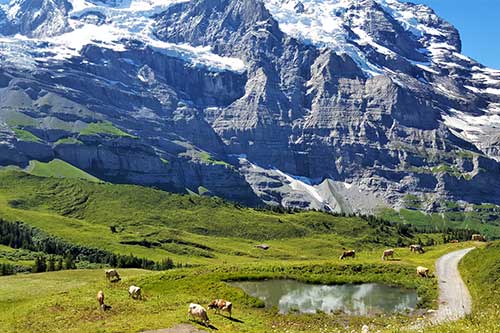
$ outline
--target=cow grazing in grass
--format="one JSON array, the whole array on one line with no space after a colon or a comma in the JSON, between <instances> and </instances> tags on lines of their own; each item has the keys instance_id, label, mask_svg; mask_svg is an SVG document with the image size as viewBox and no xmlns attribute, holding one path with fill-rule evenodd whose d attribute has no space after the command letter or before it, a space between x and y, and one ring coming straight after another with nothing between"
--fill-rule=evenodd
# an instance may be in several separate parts
<instances>
[{"instance_id":1,"label":"cow grazing in grass","mask_svg":"<svg viewBox=\"0 0 500 333\"><path fill-rule=\"evenodd\" d=\"M97 297L96 297L99 304L100 308L103 308L104 304L104 294L102 290L97 293Z\"/></svg>"},{"instance_id":2,"label":"cow grazing in grass","mask_svg":"<svg viewBox=\"0 0 500 333\"><path fill-rule=\"evenodd\" d=\"M394 249L388 249L384 251L381 259L384 260L389 257L394 258Z\"/></svg>"},{"instance_id":3,"label":"cow grazing in grass","mask_svg":"<svg viewBox=\"0 0 500 333\"><path fill-rule=\"evenodd\" d=\"M413 244L415 245L410 245L410 248L411 252L417 252L421 254L425 252L422 246L423 245L417 244Z\"/></svg>"},{"instance_id":4,"label":"cow grazing in grass","mask_svg":"<svg viewBox=\"0 0 500 333\"><path fill-rule=\"evenodd\" d=\"M215 309L215 313L219 313L219 311L224 311L228 312L230 318L232 315L232 303L224 300L222 299L215 299L217 300L213 300L208 306L208 309Z\"/></svg>"},{"instance_id":5,"label":"cow grazing in grass","mask_svg":"<svg viewBox=\"0 0 500 333\"><path fill-rule=\"evenodd\" d=\"M122 280L118 272L114 269L110 269L105 271L106 277L109 280L107 281L114 282Z\"/></svg>"},{"instance_id":6,"label":"cow grazing in grass","mask_svg":"<svg viewBox=\"0 0 500 333\"><path fill-rule=\"evenodd\" d=\"M268 250L270 247L269 245L265 244L258 244L260 245L256 245L256 249L257 248L264 250Z\"/></svg>"},{"instance_id":7,"label":"cow grazing in grass","mask_svg":"<svg viewBox=\"0 0 500 333\"><path fill-rule=\"evenodd\" d=\"M190 314L193 320L195 320L200 321L207 326L208 326L209 320L207 313L207 311L200 305L198 304L192 303L189 305L188 314L188 318Z\"/></svg>"},{"instance_id":8,"label":"cow grazing in grass","mask_svg":"<svg viewBox=\"0 0 500 333\"><path fill-rule=\"evenodd\" d=\"M134 285L133 285L131 286L130 286L128 291L129 293L129 297L131 297L134 299L142 299L142 293L141 288Z\"/></svg>"},{"instance_id":9,"label":"cow grazing in grass","mask_svg":"<svg viewBox=\"0 0 500 333\"><path fill-rule=\"evenodd\" d=\"M459 243L459 240L453 239L455 240L450 240L450 243Z\"/></svg>"},{"instance_id":10,"label":"cow grazing in grass","mask_svg":"<svg viewBox=\"0 0 500 333\"><path fill-rule=\"evenodd\" d=\"M103 291L102 290L97 293L97 297L96 297L99 304L100 308L104 311L110 310L112 307L104 303L104 299L105 299Z\"/></svg>"},{"instance_id":11,"label":"cow grazing in grass","mask_svg":"<svg viewBox=\"0 0 500 333\"><path fill-rule=\"evenodd\" d=\"M421 266L418 266L416 269L417 275L421 277L429 277L429 268Z\"/></svg>"},{"instance_id":12,"label":"cow grazing in grass","mask_svg":"<svg viewBox=\"0 0 500 333\"><path fill-rule=\"evenodd\" d=\"M485 237L479 234L473 234L471 238L472 241L482 241L480 242L486 241Z\"/></svg>"},{"instance_id":13,"label":"cow grazing in grass","mask_svg":"<svg viewBox=\"0 0 500 333\"><path fill-rule=\"evenodd\" d=\"M344 251L340 257L339 259L341 260L349 257L355 258L355 250L351 250L347 251Z\"/></svg>"}]
</instances>

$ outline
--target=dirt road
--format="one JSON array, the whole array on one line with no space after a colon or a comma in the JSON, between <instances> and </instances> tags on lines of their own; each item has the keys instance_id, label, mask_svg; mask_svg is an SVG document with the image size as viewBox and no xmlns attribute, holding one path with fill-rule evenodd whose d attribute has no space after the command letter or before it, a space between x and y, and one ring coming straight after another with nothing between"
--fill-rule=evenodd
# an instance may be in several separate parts
<instances>
[{"instance_id":1,"label":"dirt road","mask_svg":"<svg viewBox=\"0 0 500 333\"><path fill-rule=\"evenodd\" d=\"M207 331L199 329L189 324L180 324L171 328L154 330L148 331L144 331L141 333L208 333Z\"/></svg>"},{"instance_id":2,"label":"dirt road","mask_svg":"<svg viewBox=\"0 0 500 333\"><path fill-rule=\"evenodd\" d=\"M459 319L463 317L471 312L471 298L468 290L460 275L458 268L458 264L463 257L474 248L470 248L452 252L440 257L436 263L436 275L438 279L439 287L439 305L438 310L434 312L430 318L432 324L438 324L447 321L451 321Z\"/></svg>"}]
</instances>

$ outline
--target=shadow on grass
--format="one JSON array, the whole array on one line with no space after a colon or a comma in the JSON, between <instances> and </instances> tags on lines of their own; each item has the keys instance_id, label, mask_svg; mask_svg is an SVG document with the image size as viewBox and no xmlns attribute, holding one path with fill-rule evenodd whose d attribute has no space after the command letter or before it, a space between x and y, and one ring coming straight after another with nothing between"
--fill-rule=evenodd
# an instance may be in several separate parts
<instances>
[{"instance_id":1,"label":"shadow on grass","mask_svg":"<svg viewBox=\"0 0 500 333\"><path fill-rule=\"evenodd\" d=\"M222 315L221 316L233 322L242 323L243 323L245 322L241 320L236 318L226 316Z\"/></svg>"},{"instance_id":2,"label":"shadow on grass","mask_svg":"<svg viewBox=\"0 0 500 333\"><path fill-rule=\"evenodd\" d=\"M211 330L218 331L218 328L211 324L205 324L195 320L189 320L190 322L198 324L196 325L198 326L211 329Z\"/></svg>"}]
</instances>

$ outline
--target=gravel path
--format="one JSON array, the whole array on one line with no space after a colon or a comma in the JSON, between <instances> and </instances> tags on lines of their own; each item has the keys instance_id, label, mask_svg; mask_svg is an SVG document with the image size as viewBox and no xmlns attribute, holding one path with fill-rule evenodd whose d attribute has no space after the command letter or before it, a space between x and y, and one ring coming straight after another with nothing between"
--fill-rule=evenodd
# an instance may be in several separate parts
<instances>
[{"instance_id":1,"label":"gravel path","mask_svg":"<svg viewBox=\"0 0 500 333\"><path fill-rule=\"evenodd\" d=\"M438 279L439 287L439 305L438 310L433 313L430 319L432 324L438 324L447 321L451 321L459 319L463 317L471 312L471 298L468 290L460 275L458 268L458 264L463 257L474 248L469 248L449 253L439 258L436 263L436 275Z\"/></svg>"},{"instance_id":2,"label":"gravel path","mask_svg":"<svg viewBox=\"0 0 500 333\"><path fill-rule=\"evenodd\" d=\"M207 331L199 329L189 324L180 324L171 328L154 330L148 331L144 331L141 333L208 333Z\"/></svg>"}]
</instances>

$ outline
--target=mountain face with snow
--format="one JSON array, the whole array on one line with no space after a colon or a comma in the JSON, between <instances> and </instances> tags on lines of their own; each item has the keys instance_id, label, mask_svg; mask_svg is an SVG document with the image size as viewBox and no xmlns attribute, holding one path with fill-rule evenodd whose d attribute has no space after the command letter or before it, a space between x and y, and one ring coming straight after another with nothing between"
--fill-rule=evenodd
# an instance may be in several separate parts
<instances>
[{"instance_id":1,"label":"mountain face with snow","mask_svg":"<svg viewBox=\"0 0 500 333\"><path fill-rule=\"evenodd\" d=\"M500 205L500 71L492 70L461 54L460 33L426 6L394 0L141 0L0 0L0 165L26 166L30 160L49 161L57 157L107 181L148 185L174 191L190 191L219 196L252 205L269 204L350 212L375 211L381 207L403 207L408 194L419 196L424 210L438 210L449 201L458 201L465 207L486 202Z\"/></svg>"}]
</instances>

